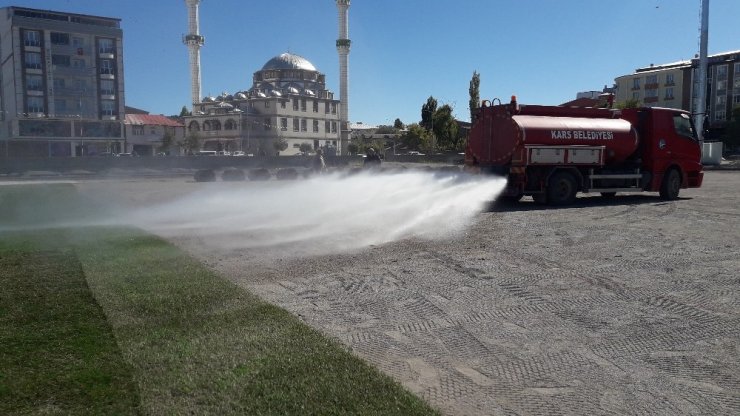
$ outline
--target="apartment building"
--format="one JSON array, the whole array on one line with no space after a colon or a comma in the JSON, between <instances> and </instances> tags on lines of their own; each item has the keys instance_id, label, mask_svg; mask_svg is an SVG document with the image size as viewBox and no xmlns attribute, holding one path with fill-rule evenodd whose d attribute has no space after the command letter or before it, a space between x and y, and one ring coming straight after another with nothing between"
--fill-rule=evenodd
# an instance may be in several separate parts
<instances>
[{"instance_id":1,"label":"apartment building","mask_svg":"<svg viewBox=\"0 0 740 416\"><path fill-rule=\"evenodd\" d=\"M326 89L325 75L319 72L307 59L294 54L284 53L269 60L261 69L253 74L251 89L231 94L224 93L217 97L206 97L194 106L192 115L184 118L187 134L200 136L204 150L239 150L254 154L275 154L274 143L285 139L289 147L279 154L284 155L300 154L300 145L304 143L310 144L312 148L337 148L340 135L340 101L334 99L334 93Z\"/></svg>"},{"instance_id":2,"label":"apartment building","mask_svg":"<svg viewBox=\"0 0 740 416\"><path fill-rule=\"evenodd\" d=\"M624 103L630 100L636 100L641 106L656 107L677 108L697 113L698 74L699 58L672 63L639 68L632 74L620 76L615 79L616 89L616 103ZM733 107L740 106L740 51L732 51L708 56L708 62L706 112L709 129L722 129L731 115Z\"/></svg>"},{"instance_id":3,"label":"apartment building","mask_svg":"<svg viewBox=\"0 0 740 416\"><path fill-rule=\"evenodd\" d=\"M107 152L121 152L123 143L124 93L122 34L120 19L11 6L0 8L0 157L57 157L94 155Z\"/></svg>"}]
</instances>

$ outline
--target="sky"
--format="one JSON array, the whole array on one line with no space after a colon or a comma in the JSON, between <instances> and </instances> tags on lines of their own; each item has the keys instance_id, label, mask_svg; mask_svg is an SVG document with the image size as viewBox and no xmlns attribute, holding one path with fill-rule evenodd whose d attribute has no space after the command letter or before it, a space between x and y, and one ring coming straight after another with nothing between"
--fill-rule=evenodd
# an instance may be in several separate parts
<instances>
[{"instance_id":1,"label":"sky","mask_svg":"<svg viewBox=\"0 0 740 416\"><path fill-rule=\"evenodd\" d=\"M481 74L480 99L518 97L519 103L555 105L575 99L577 92L598 90L640 67L689 59L698 53L701 0L352 0L349 12L349 38L353 41L349 58L349 121L373 125L392 124L397 117L406 124L420 121L421 107L430 96L453 107L456 118L469 121L469 84L474 70ZM304 57L326 76L327 86L339 98L339 63L335 45L338 34L338 11L334 0L202 0L200 4L200 33L206 38L201 53L202 96L250 89L253 74L273 57L287 51ZM178 114L183 106L191 107L188 51L181 38L188 30L185 0L2 0L0 6L11 5L120 18L124 39L125 104L157 114ZM709 25L709 54L740 50L740 0L710 0Z\"/></svg>"}]
</instances>

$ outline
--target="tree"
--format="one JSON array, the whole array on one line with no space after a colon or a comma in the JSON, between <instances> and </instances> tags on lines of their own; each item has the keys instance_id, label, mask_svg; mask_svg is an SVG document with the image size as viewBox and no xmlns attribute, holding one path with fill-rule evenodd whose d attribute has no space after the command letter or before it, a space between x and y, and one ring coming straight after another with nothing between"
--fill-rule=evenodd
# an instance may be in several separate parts
<instances>
[{"instance_id":1,"label":"tree","mask_svg":"<svg viewBox=\"0 0 740 416\"><path fill-rule=\"evenodd\" d=\"M480 74L477 73L477 71L474 71L472 78L470 82L469 91L470 98L469 102L470 116L471 123L474 119L474 115L476 111L480 105L480 96L479 92L480 82Z\"/></svg>"},{"instance_id":2,"label":"tree","mask_svg":"<svg viewBox=\"0 0 740 416\"><path fill-rule=\"evenodd\" d=\"M396 129L401 130L405 129L405 126L402 121L398 118L396 118L393 126Z\"/></svg>"},{"instance_id":3,"label":"tree","mask_svg":"<svg viewBox=\"0 0 740 416\"><path fill-rule=\"evenodd\" d=\"M192 155L195 150L199 150L200 146L201 138L198 132L192 132L186 136L184 140L177 143L184 151L186 155Z\"/></svg>"},{"instance_id":4,"label":"tree","mask_svg":"<svg viewBox=\"0 0 740 416\"><path fill-rule=\"evenodd\" d=\"M422 107L421 112L421 121L420 125L428 130L432 130L433 126L433 116L436 110L438 105L437 100L430 96Z\"/></svg>"},{"instance_id":5,"label":"tree","mask_svg":"<svg viewBox=\"0 0 740 416\"><path fill-rule=\"evenodd\" d=\"M188 116L192 115L192 113L188 112L187 108L188 107L184 106L182 108L179 116L181 117Z\"/></svg>"},{"instance_id":6,"label":"tree","mask_svg":"<svg viewBox=\"0 0 740 416\"><path fill-rule=\"evenodd\" d=\"M313 149L313 146L311 144L304 142L299 145L299 149L302 153L306 154L309 152Z\"/></svg>"},{"instance_id":7,"label":"tree","mask_svg":"<svg viewBox=\"0 0 740 416\"><path fill-rule=\"evenodd\" d=\"M162 142L160 146L158 146L158 151L162 152L166 152L165 153L169 151L174 141L174 137L170 131L165 129L165 133L162 137Z\"/></svg>"},{"instance_id":8,"label":"tree","mask_svg":"<svg viewBox=\"0 0 740 416\"><path fill-rule=\"evenodd\" d=\"M396 132L396 128L392 126L385 125L381 125L380 127L379 125L375 132L377 134L395 134Z\"/></svg>"},{"instance_id":9,"label":"tree","mask_svg":"<svg viewBox=\"0 0 740 416\"><path fill-rule=\"evenodd\" d=\"M347 149L350 154L357 154L358 150L359 152L359 147L358 142L357 144L355 140L352 140L348 145Z\"/></svg>"},{"instance_id":10,"label":"tree","mask_svg":"<svg viewBox=\"0 0 740 416\"><path fill-rule=\"evenodd\" d=\"M400 143L408 150L417 150L426 151L431 148L431 135L428 130L418 124L411 124L407 126L407 130L400 138Z\"/></svg>"},{"instance_id":11,"label":"tree","mask_svg":"<svg viewBox=\"0 0 740 416\"><path fill-rule=\"evenodd\" d=\"M452 114L453 110L450 105L446 104L436 110L433 116L433 131L436 138L436 146L444 150L455 150L457 147L459 139L458 134L458 125Z\"/></svg>"},{"instance_id":12,"label":"tree","mask_svg":"<svg viewBox=\"0 0 740 416\"><path fill-rule=\"evenodd\" d=\"M640 105L639 100L635 99L630 99L625 102L621 103L618 103L616 107L619 109L634 108L639 108Z\"/></svg>"},{"instance_id":13,"label":"tree","mask_svg":"<svg viewBox=\"0 0 740 416\"><path fill-rule=\"evenodd\" d=\"M279 152L286 150L288 146L288 144L287 140L283 138L280 138L273 142L273 146L276 152L279 154Z\"/></svg>"}]
</instances>

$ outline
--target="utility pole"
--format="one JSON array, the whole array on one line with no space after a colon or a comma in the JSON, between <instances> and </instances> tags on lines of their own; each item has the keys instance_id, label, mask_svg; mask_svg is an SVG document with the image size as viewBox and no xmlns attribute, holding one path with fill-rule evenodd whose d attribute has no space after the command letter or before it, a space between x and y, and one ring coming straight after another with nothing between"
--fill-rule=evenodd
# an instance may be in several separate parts
<instances>
[{"instance_id":1,"label":"utility pole","mask_svg":"<svg viewBox=\"0 0 740 416\"><path fill-rule=\"evenodd\" d=\"M708 40L708 24L709 0L701 0L701 7L700 48L700 53L698 73L697 100L696 107L694 108L695 124L701 149L703 154L704 133L703 129L706 112L707 78L708 60L707 56Z\"/></svg>"}]
</instances>

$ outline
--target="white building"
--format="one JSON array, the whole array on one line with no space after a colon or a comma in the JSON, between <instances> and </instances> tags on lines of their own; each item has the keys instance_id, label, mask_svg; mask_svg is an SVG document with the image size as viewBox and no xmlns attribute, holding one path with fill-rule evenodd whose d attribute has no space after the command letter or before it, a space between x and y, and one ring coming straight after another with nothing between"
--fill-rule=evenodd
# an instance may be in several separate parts
<instances>
[{"instance_id":1,"label":"white building","mask_svg":"<svg viewBox=\"0 0 740 416\"><path fill-rule=\"evenodd\" d=\"M334 93L326 89L325 75L321 73L306 59L295 54L285 53L271 59L258 71L254 73L251 88L232 94L224 93L217 97L205 97L201 102L194 105L192 115L185 118L186 134L200 136L203 150L239 150L258 155L273 155L277 151L274 144L284 140L288 146L280 155L292 155L300 152L299 148L302 143L309 144L314 149L325 147L337 149L340 136L339 116L340 102L334 98Z\"/></svg>"}]
</instances>

